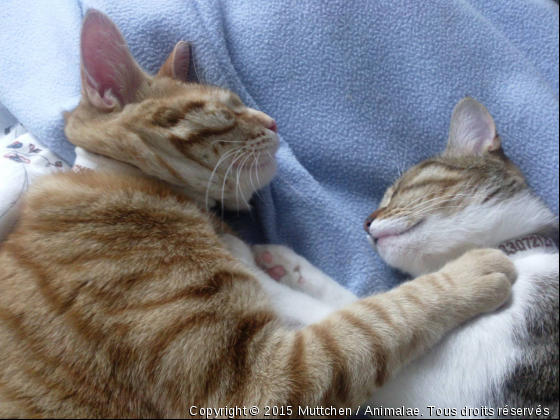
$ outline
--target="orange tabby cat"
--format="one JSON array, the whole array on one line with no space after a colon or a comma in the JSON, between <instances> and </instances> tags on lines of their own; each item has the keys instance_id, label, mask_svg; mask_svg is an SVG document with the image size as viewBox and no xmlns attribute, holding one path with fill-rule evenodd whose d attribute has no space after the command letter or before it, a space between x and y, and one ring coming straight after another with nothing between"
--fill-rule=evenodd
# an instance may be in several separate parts
<instances>
[{"instance_id":1,"label":"orange tabby cat","mask_svg":"<svg viewBox=\"0 0 560 420\"><path fill-rule=\"evenodd\" d=\"M434 274L417 279L383 295L370 297L341 309L320 322L290 331L272 305L275 297L265 293L263 274L254 274L235 259L221 238L222 222L208 216L206 206L220 202L229 208L242 208L253 192L271 181L275 171L274 154L278 146L275 122L266 115L245 107L236 95L224 89L184 83L189 49L180 42L155 78L144 73L133 59L120 32L108 18L95 10L86 14L81 38L83 97L78 108L67 116L66 134L75 145L139 168L146 176L88 171L47 176L29 191L19 224L0 250L0 417L43 418L176 418L194 416L193 407L260 407L283 406L283 413L298 417L298 406L353 407L361 403L397 369L434 344L448 330L482 312L494 310L508 298L515 273L512 265L499 251L483 250L470 253Z\"/></svg>"}]
</instances>

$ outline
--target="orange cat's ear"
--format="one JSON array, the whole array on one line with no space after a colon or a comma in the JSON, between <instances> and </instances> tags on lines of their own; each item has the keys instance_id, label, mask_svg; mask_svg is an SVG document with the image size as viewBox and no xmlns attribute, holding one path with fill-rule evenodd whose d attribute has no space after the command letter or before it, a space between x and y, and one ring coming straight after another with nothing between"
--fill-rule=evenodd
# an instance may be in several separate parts
<instances>
[{"instance_id":1,"label":"orange cat's ear","mask_svg":"<svg viewBox=\"0 0 560 420\"><path fill-rule=\"evenodd\" d=\"M498 152L501 148L501 140L496 131L496 127L493 119L486 107L475 99L467 97L458 103L454 110L452 118L448 143L446 151L446 155L465 156L483 156L488 153L493 152Z\"/></svg>"},{"instance_id":2,"label":"orange cat's ear","mask_svg":"<svg viewBox=\"0 0 560 420\"><path fill-rule=\"evenodd\" d=\"M157 74L159 76L172 78L183 81L188 81L191 53L191 45L184 41L179 41L176 45L172 52L167 59Z\"/></svg>"},{"instance_id":3,"label":"orange cat's ear","mask_svg":"<svg viewBox=\"0 0 560 420\"><path fill-rule=\"evenodd\" d=\"M83 92L92 105L104 110L111 110L134 101L137 90L147 77L132 56L124 38L117 27L108 16L96 10L88 10L83 22L81 37L81 69Z\"/></svg>"}]
</instances>

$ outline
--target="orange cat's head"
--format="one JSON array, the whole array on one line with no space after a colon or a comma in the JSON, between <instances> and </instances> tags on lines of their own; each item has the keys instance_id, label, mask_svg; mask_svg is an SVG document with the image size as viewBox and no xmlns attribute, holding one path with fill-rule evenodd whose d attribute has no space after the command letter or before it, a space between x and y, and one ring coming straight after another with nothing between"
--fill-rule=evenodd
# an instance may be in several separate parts
<instances>
[{"instance_id":1,"label":"orange cat's head","mask_svg":"<svg viewBox=\"0 0 560 420\"><path fill-rule=\"evenodd\" d=\"M81 36L81 58L82 98L78 107L67 115L66 134L72 143L89 151L133 165L148 174L182 187L189 195L210 206L220 202L228 209L241 209L249 207L248 201L253 193L270 182L276 171L275 155L279 143L276 122L265 114L245 106L238 96L227 89L186 82L190 59L190 48L187 42L179 42L155 77L144 72L133 58L121 33L112 21L99 11L89 10L84 19Z\"/></svg>"}]
</instances>

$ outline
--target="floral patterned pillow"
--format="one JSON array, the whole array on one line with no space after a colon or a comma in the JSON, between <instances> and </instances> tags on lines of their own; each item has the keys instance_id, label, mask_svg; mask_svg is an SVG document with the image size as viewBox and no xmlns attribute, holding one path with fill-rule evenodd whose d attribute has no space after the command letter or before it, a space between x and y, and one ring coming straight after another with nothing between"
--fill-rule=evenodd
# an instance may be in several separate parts
<instances>
[{"instance_id":1,"label":"floral patterned pillow","mask_svg":"<svg viewBox=\"0 0 560 420\"><path fill-rule=\"evenodd\" d=\"M67 170L71 168L57 156L45 147L19 123L14 126L2 128L6 135L0 138L0 241L4 240L7 235L17 220L22 196L32 182L39 176L44 175L54 170Z\"/></svg>"}]
</instances>

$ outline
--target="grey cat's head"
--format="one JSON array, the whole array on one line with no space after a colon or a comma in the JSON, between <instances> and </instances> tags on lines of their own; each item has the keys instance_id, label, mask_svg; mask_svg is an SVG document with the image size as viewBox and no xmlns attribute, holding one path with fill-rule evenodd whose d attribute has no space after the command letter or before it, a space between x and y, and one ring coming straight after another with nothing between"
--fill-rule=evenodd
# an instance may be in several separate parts
<instances>
[{"instance_id":1,"label":"grey cat's head","mask_svg":"<svg viewBox=\"0 0 560 420\"><path fill-rule=\"evenodd\" d=\"M448 261L475 247L494 246L503 241L519 236L552 229L556 231L558 224L556 218L531 191L520 169L505 156L492 116L484 106L472 98L466 98L457 105L453 113L447 147L441 155L427 160L410 169L387 190L378 209L366 220L365 228L374 247L388 264L403 271L416 275L437 270Z\"/></svg>"}]
</instances>

